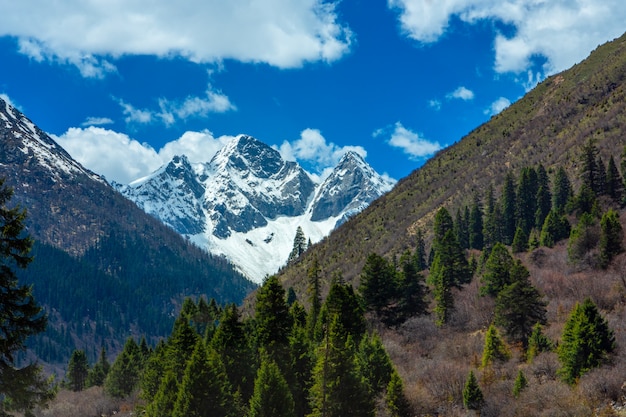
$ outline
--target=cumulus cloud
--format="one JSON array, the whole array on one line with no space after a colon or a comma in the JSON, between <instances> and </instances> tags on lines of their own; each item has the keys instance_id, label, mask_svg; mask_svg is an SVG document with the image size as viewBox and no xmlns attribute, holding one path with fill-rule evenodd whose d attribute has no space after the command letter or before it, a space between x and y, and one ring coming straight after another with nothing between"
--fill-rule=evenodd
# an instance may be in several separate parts
<instances>
[{"instance_id":1,"label":"cumulus cloud","mask_svg":"<svg viewBox=\"0 0 626 417\"><path fill-rule=\"evenodd\" d=\"M168 143L157 151L147 144L141 143L125 134L99 127L92 126L85 128L71 128L61 135L52 137L74 158L87 168L105 177L110 181L127 184L152 172L171 160L172 156L185 154L191 162L205 162L210 160L213 156L231 137L226 136L215 138L210 131L194 132L186 132L179 138Z\"/></svg>"},{"instance_id":2,"label":"cumulus cloud","mask_svg":"<svg viewBox=\"0 0 626 417\"><path fill-rule=\"evenodd\" d=\"M474 97L474 92L470 90L463 86L460 86L454 91L448 94L447 97L449 99L458 99L466 101L472 100Z\"/></svg>"},{"instance_id":3,"label":"cumulus cloud","mask_svg":"<svg viewBox=\"0 0 626 417\"><path fill-rule=\"evenodd\" d=\"M178 121L187 119L191 117L204 117L210 113L222 113L237 110L236 106L232 104L228 97L221 92L209 85L205 93L205 97L189 96L182 101L163 98L158 99L158 109L139 109L132 105L120 99L118 102L121 107L127 123L147 124L159 121L167 126L172 125Z\"/></svg>"},{"instance_id":4,"label":"cumulus cloud","mask_svg":"<svg viewBox=\"0 0 626 417\"><path fill-rule=\"evenodd\" d=\"M145 54L166 57L178 56L198 63L218 63L228 58L244 62L263 63L282 68L300 67L304 62L321 61L331 62L340 58L350 50L352 34L349 28L339 20L334 3L317 0L254 0L220 1L188 0L183 3L164 0L137 0L117 2L113 8L104 1L61 0L53 2L39 2L35 8L30 1L5 2L0 18L0 36L11 36L17 38L20 52L38 61L49 61L75 65L85 77L102 77L115 70L114 60L120 56Z\"/></svg>"},{"instance_id":5,"label":"cumulus cloud","mask_svg":"<svg viewBox=\"0 0 626 417\"><path fill-rule=\"evenodd\" d=\"M412 159L418 159L430 156L442 148L438 142L429 141L423 138L418 134L404 127L400 122L396 122L394 126L377 130L373 135L375 137L383 136L388 137L387 141L390 146L400 149Z\"/></svg>"},{"instance_id":6,"label":"cumulus cloud","mask_svg":"<svg viewBox=\"0 0 626 417\"><path fill-rule=\"evenodd\" d=\"M495 58L494 63L495 70L501 73L508 72L518 73L526 71L532 64L533 57L540 55L547 59L543 69L546 75L563 70L582 60L598 45L619 36L623 33L626 13L622 0L587 0L583 1L565 0L543 1L513 0L388 0L389 7L399 12L399 19L402 30L409 37L421 43L434 43L446 32L453 16L470 25L486 20L503 24L515 28L511 37L497 31L494 35Z\"/></svg>"},{"instance_id":7,"label":"cumulus cloud","mask_svg":"<svg viewBox=\"0 0 626 417\"><path fill-rule=\"evenodd\" d=\"M326 176L331 169L337 164L343 155L350 151L354 152L365 158L367 154L366 150L360 146L339 146L331 142L327 142L319 130L310 128L302 131L300 138L293 141L284 141L278 149L284 159L288 160L297 161L309 165L322 177Z\"/></svg>"},{"instance_id":8,"label":"cumulus cloud","mask_svg":"<svg viewBox=\"0 0 626 417\"><path fill-rule=\"evenodd\" d=\"M112 119L104 117L88 117L85 121L81 123L81 126L85 127L90 126L98 126L110 124L113 124L114 122Z\"/></svg>"},{"instance_id":9,"label":"cumulus cloud","mask_svg":"<svg viewBox=\"0 0 626 417\"><path fill-rule=\"evenodd\" d=\"M510 106L511 103L510 100L504 97L500 97L490 105L490 107L483 112L486 114L492 116L498 114L505 109Z\"/></svg>"}]
</instances>

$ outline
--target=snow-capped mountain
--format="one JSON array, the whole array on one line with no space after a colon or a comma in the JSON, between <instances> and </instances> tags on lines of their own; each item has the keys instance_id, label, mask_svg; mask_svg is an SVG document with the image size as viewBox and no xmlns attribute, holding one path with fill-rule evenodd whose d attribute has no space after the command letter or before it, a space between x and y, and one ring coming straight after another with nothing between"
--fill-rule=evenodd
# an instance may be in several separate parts
<instances>
[{"instance_id":1,"label":"snow-capped mountain","mask_svg":"<svg viewBox=\"0 0 626 417\"><path fill-rule=\"evenodd\" d=\"M168 164L146 177L119 188L120 192L148 212L212 253L223 255L236 265L251 279L258 282L284 265L291 250L296 230L300 226L308 239L315 243L330 233L332 229L363 209L370 203L392 188L393 182L380 176L356 153L348 152L329 176L319 185L297 162L285 161L278 151L250 136L240 135L223 147L208 163L192 163L184 156L176 156Z\"/></svg>"}]
</instances>

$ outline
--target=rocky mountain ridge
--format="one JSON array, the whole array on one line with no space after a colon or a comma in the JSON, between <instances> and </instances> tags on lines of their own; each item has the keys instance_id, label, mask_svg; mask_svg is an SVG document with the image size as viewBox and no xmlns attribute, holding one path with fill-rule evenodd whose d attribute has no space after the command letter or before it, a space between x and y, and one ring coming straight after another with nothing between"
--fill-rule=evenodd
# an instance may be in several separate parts
<instances>
[{"instance_id":1,"label":"rocky mountain ridge","mask_svg":"<svg viewBox=\"0 0 626 417\"><path fill-rule=\"evenodd\" d=\"M245 275L258 282L284 265L291 249L297 227L301 227L307 237L313 242L319 241L333 229L391 189L394 183L375 172L359 155L353 152L346 153L330 175L320 184L297 163L284 160L278 151L250 136L240 135L220 149L208 163L191 163L185 155L174 157L168 164L146 177L119 188L121 193L149 213L212 253L222 254L240 268Z\"/></svg>"}]
</instances>

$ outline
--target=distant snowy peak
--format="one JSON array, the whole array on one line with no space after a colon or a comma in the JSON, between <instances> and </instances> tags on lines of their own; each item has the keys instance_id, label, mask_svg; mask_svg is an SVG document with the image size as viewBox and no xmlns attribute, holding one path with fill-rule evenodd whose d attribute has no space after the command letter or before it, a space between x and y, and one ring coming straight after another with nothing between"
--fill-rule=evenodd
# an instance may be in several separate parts
<instances>
[{"instance_id":1,"label":"distant snowy peak","mask_svg":"<svg viewBox=\"0 0 626 417\"><path fill-rule=\"evenodd\" d=\"M2 140L15 143L26 161L33 160L39 165L47 169L55 181L60 182L64 178L80 175L86 175L99 182L105 183L104 179L98 175L86 169L72 158L67 152L24 115L7 102L0 98L0 129L5 136Z\"/></svg>"},{"instance_id":2,"label":"distant snowy peak","mask_svg":"<svg viewBox=\"0 0 626 417\"><path fill-rule=\"evenodd\" d=\"M311 221L320 221L328 218L341 216L338 223L342 222L365 208L373 201L393 188L394 183L380 175L355 152L347 152L331 174L321 185L312 206Z\"/></svg>"}]
</instances>

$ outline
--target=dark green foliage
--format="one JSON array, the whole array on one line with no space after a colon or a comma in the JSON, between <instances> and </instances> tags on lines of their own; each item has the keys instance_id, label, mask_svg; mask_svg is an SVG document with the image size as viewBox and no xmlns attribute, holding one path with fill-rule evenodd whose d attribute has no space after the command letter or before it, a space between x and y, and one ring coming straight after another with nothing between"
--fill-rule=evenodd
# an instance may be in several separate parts
<instances>
[{"instance_id":1,"label":"dark green foliage","mask_svg":"<svg viewBox=\"0 0 626 417\"><path fill-rule=\"evenodd\" d=\"M526 233L522 227L517 227L511 247L513 253L517 253L526 252L529 247L529 237Z\"/></svg>"},{"instance_id":2,"label":"dark green foliage","mask_svg":"<svg viewBox=\"0 0 626 417\"><path fill-rule=\"evenodd\" d=\"M423 270L427 268L427 256L425 243L424 238L424 234L421 228L417 230L416 237L416 247L414 255L414 263L418 272Z\"/></svg>"},{"instance_id":3,"label":"dark green foliage","mask_svg":"<svg viewBox=\"0 0 626 417\"><path fill-rule=\"evenodd\" d=\"M552 208L552 194L550 188L550 181L547 172L543 166L544 165L539 165L537 169L537 175L538 187L536 199L537 199L535 217L535 228L540 229L542 227L546 217Z\"/></svg>"},{"instance_id":4,"label":"dark green foliage","mask_svg":"<svg viewBox=\"0 0 626 417\"><path fill-rule=\"evenodd\" d=\"M515 179L513 173L508 172L504 179L503 189L500 201L500 205L502 209L502 243L511 244L514 236L517 224L517 201Z\"/></svg>"},{"instance_id":5,"label":"dark green foliage","mask_svg":"<svg viewBox=\"0 0 626 417\"><path fill-rule=\"evenodd\" d=\"M434 223L433 232L434 230L433 242L434 250L437 250L436 246L437 247L443 239L446 234L450 231L454 231L454 223L452 218L448 211L443 207L437 211L435 216Z\"/></svg>"},{"instance_id":6,"label":"dark green foliage","mask_svg":"<svg viewBox=\"0 0 626 417\"><path fill-rule=\"evenodd\" d=\"M320 316L321 326L329 326L331 318L337 319L342 329L348 334L352 336L354 340L359 341L366 331L366 323L363 315L364 311L359 299L355 293L352 285L344 283L336 279L332 284L322 309L322 313Z\"/></svg>"},{"instance_id":7,"label":"dark green foliage","mask_svg":"<svg viewBox=\"0 0 626 417\"><path fill-rule=\"evenodd\" d=\"M469 249L469 210L468 206L465 206L465 210L458 209L456 213L454 224L454 231L460 246L464 249Z\"/></svg>"},{"instance_id":8,"label":"dark green foliage","mask_svg":"<svg viewBox=\"0 0 626 417\"><path fill-rule=\"evenodd\" d=\"M590 213L585 213L580 216L578 223L571 231L568 243L568 258L571 263L576 263L584 259L585 255L595 248L599 240L599 233L595 218Z\"/></svg>"},{"instance_id":9,"label":"dark green foliage","mask_svg":"<svg viewBox=\"0 0 626 417\"><path fill-rule=\"evenodd\" d=\"M528 381L525 376L522 370L520 369L514 382L513 391L512 393L515 398L518 398L523 390L528 386Z\"/></svg>"},{"instance_id":10,"label":"dark green foliage","mask_svg":"<svg viewBox=\"0 0 626 417\"><path fill-rule=\"evenodd\" d=\"M25 269L32 260L29 254L33 241L25 232L26 211L18 207L12 208L6 207L13 195L13 190L5 185L4 179L0 179L0 397L10 404L6 409L29 410L36 404L45 402L50 396L48 384L42 376L40 368L34 364L20 368L16 366L15 353L25 350L27 337L43 332L47 324L47 317L33 296L31 286L19 285L15 269ZM0 402L0 415L5 414L5 406Z\"/></svg>"},{"instance_id":11,"label":"dark green foliage","mask_svg":"<svg viewBox=\"0 0 626 417\"><path fill-rule=\"evenodd\" d=\"M527 345L535 323L546 324L546 302L543 301L540 293L531 283L529 279L529 272L519 260L515 260L510 270L510 277L511 283L505 286L497 295L495 309L495 323L505 329L506 334L510 341L521 343L525 348Z\"/></svg>"},{"instance_id":12,"label":"dark green foliage","mask_svg":"<svg viewBox=\"0 0 626 417\"><path fill-rule=\"evenodd\" d=\"M292 359L291 368L291 372L293 381L290 383L291 391L293 398L295 412L297 416L302 416L307 415L310 411L308 397L312 382L312 372L315 361L312 339L309 338L309 333L305 328L298 324L294 324L289 341L290 354Z\"/></svg>"},{"instance_id":13,"label":"dark green foliage","mask_svg":"<svg viewBox=\"0 0 626 417\"><path fill-rule=\"evenodd\" d=\"M607 180L606 176L607 170L602 158L598 155L596 163L597 169L598 171L596 181L596 186L595 191L597 196L603 195L607 195Z\"/></svg>"},{"instance_id":14,"label":"dark green foliage","mask_svg":"<svg viewBox=\"0 0 626 417\"><path fill-rule=\"evenodd\" d=\"M623 239L623 232L618 213L611 209L602 216L600 223L600 232L599 249L600 263L602 267L606 268L614 257L623 251L623 247L622 243Z\"/></svg>"},{"instance_id":15,"label":"dark green foliage","mask_svg":"<svg viewBox=\"0 0 626 417\"><path fill-rule=\"evenodd\" d=\"M548 214L541 229L540 240L540 246L552 247L559 241L568 237L570 233L570 224L566 217L555 210L551 210Z\"/></svg>"},{"instance_id":16,"label":"dark green foliage","mask_svg":"<svg viewBox=\"0 0 626 417\"><path fill-rule=\"evenodd\" d=\"M564 381L573 385L582 374L600 365L607 359L607 355L615 350L615 341L613 332L609 327L607 321L602 317L595 304L588 297L582 304L577 303L571 313L565 325L557 353L562 366L558 371Z\"/></svg>"},{"instance_id":17,"label":"dark green foliage","mask_svg":"<svg viewBox=\"0 0 626 417\"><path fill-rule=\"evenodd\" d=\"M173 409L172 417L237 417L234 397L223 365L218 354L212 349L207 349L203 341L199 339L185 370L183 377Z\"/></svg>"},{"instance_id":18,"label":"dark green foliage","mask_svg":"<svg viewBox=\"0 0 626 417\"><path fill-rule=\"evenodd\" d=\"M313 375L314 383L311 389L311 402L312 410L311 417L374 417L374 399L369 389L366 379L360 373L354 355L356 350L352 337L343 329L340 320L336 315L331 318L325 338L317 353L317 360Z\"/></svg>"},{"instance_id":19,"label":"dark green foliage","mask_svg":"<svg viewBox=\"0 0 626 417\"><path fill-rule=\"evenodd\" d=\"M308 318L308 322L307 326L309 335L312 340L314 337L314 332L320 312L322 304L321 296L320 277L321 269L317 257L315 257L307 272L308 282L307 290L310 304L310 312Z\"/></svg>"},{"instance_id":20,"label":"dark green foliage","mask_svg":"<svg viewBox=\"0 0 626 417\"><path fill-rule=\"evenodd\" d=\"M424 278L417 268L414 263L408 260L402 264L402 270L398 279L398 287L396 293L397 303L395 309L395 318L394 323L398 324L407 320L408 318L420 315L427 314L428 304L426 299L427 295L427 290Z\"/></svg>"},{"instance_id":21,"label":"dark green foliage","mask_svg":"<svg viewBox=\"0 0 626 417\"><path fill-rule=\"evenodd\" d=\"M274 345L287 346L288 342L288 337L291 326L291 318L285 297L285 291L279 281L277 276L269 276L257 293L256 313L257 333L259 346L269 348Z\"/></svg>"},{"instance_id":22,"label":"dark green foliage","mask_svg":"<svg viewBox=\"0 0 626 417\"><path fill-rule=\"evenodd\" d=\"M476 378L473 371L470 371L466 380L462 394L463 396L463 404L466 409L471 410L480 410L484 403L484 399L483 394L479 386Z\"/></svg>"},{"instance_id":23,"label":"dark green foliage","mask_svg":"<svg viewBox=\"0 0 626 417\"><path fill-rule=\"evenodd\" d=\"M596 140L590 139L582 146L580 156L579 155L581 165L580 176L582 183L596 195L600 195L599 173L599 169L597 164L598 160L598 150L596 144Z\"/></svg>"},{"instance_id":24,"label":"dark green foliage","mask_svg":"<svg viewBox=\"0 0 626 417\"><path fill-rule=\"evenodd\" d=\"M573 207L577 212L579 216L583 214L594 214L597 209L597 194L585 183L583 183L580 188L578 193L575 197L573 201Z\"/></svg>"},{"instance_id":25,"label":"dark green foliage","mask_svg":"<svg viewBox=\"0 0 626 417\"><path fill-rule=\"evenodd\" d=\"M118 356L111 367L110 371L105 380L104 387L106 392L113 397L118 398L123 398L129 396L135 389L139 381L139 377L143 366L143 360L140 349L134 339L128 338L121 353Z\"/></svg>"},{"instance_id":26,"label":"dark green foliage","mask_svg":"<svg viewBox=\"0 0 626 417\"><path fill-rule=\"evenodd\" d=\"M386 404L391 417L410 417L412 414L410 405L404 393L404 389L402 381L398 373L394 370L391 375L390 381L387 387L386 396Z\"/></svg>"},{"instance_id":27,"label":"dark green foliage","mask_svg":"<svg viewBox=\"0 0 626 417\"><path fill-rule=\"evenodd\" d=\"M154 398L145 408L145 417L171 417L174 410L174 406L178 397L179 387L177 378L173 371L169 371L165 373L158 389L155 393Z\"/></svg>"},{"instance_id":28,"label":"dark green foliage","mask_svg":"<svg viewBox=\"0 0 626 417\"><path fill-rule=\"evenodd\" d=\"M389 356L385 350L381 338L375 335L370 337L363 337L359 345L357 355L357 362L362 374L368 382L371 390L376 395L383 393L390 381L392 373L394 372L393 365Z\"/></svg>"},{"instance_id":29,"label":"dark green foliage","mask_svg":"<svg viewBox=\"0 0 626 417\"><path fill-rule=\"evenodd\" d=\"M559 213L563 213L573 197L573 189L567 173L561 165L557 170L554 179L553 206L554 210Z\"/></svg>"},{"instance_id":30,"label":"dark green foliage","mask_svg":"<svg viewBox=\"0 0 626 417\"><path fill-rule=\"evenodd\" d=\"M429 281L433 287L433 295L435 303L434 311L435 315L435 321L438 326L443 326L448 322L454 307L454 299L452 293L452 289L454 285L453 278L454 273L451 266L445 263L440 254L436 253L430 269Z\"/></svg>"},{"instance_id":31,"label":"dark green foliage","mask_svg":"<svg viewBox=\"0 0 626 417\"><path fill-rule=\"evenodd\" d=\"M233 389L239 392L242 400L246 403L252 395L253 389L255 370L254 372L255 357L246 334L246 330L243 323L240 319L239 312L235 305L231 304L225 308L216 331L210 343L212 348L219 354L224 365L229 382Z\"/></svg>"},{"instance_id":32,"label":"dark green foliage","mask_svg":"<svg viewBox=\"0 0 626 417\"><path fill-rule=\"evenodd\" d=\"M469 248L473 249L482 250L484 246L483 223L483 210L479 200L478 195L475 195L471 210L469 214L468 228L469 232Z\"/></svg>"},{"instance_id":33,"label":"dark green foliage","mask_svg":"<svg viewBox=\"0 0 626 417\"><path fill-rule=\"evenodd\" d=\"M292 264L306 251L307 247L307 241L302 228L298 225L295 236L293 244L293 248L288 258L287 263L288 265Z\"/></svg>"},{"instance_id":34,"label":"dark green foliage","mask_svg":"<svg viewBox=\"0 0 626 417\"><path fill-rule=\"evenodd\" d=\"M291 417L295 417L294 400L286 381L276 363L267 358L263 358L257 375L254 382L254 393L250 401L250 410L247 417L273 417L278 416Z\"/></svg>"},{"instance_id":35,"label":"dark green foliage","mask_svg":"<svg viewBox=\"0 0 626 417\"><path fill-rule=\"evenodd\" d=\"M509 251L505 245L501 243L497 243L493 248L485 264L484 271L481 281L482 285L480 289L480 294L496 297L501 290L507 285L511 283L510 272L514 262L512 257Z\"/></svg>"},{"instance_id":36,"label":"dark green foliage","mask_svg":"<svg viewBox=\"0 0 626 417\"><path fill-rule=\"evenodd\" d=\"M611 154L607 168L606 177L606 193L613 201L617 203L621 203L624 197L624 180L620 174L616 166L613 156Z\"/></svg>"},{"instance_id":37,"label":"dark green foliage","mask_svg":"<svg viewBox=\"0 0 626 417\"><path fill-rule=\"evenodd\" d=\"M526 361L531 362L538 355L543 352L553 351L555 345L544 335L542 331L543 327L540 323L536 323L533 327L532 332L528 340L528 346L526 352Z\"/></svg>"},{"instance_id":38,"label":"dark green foliage","mask_svg":"<svg viewBox=\"0 0 626 417\"><path fill-rule=\"evenodd\" d=\"M535 217L537 210L538 178L535 170L531 167L524 167L521 171L516 194L516 226L521 228L527 237L535 224Z\"/></svg>"},{"instance_id":39,"label":"dark green foliage","mask_svg":"<svg viewBox=\"0 0 626 417\"><path fill-rule=\"evenodd\" d=\"M110 369L110 365L107 359L106 349L102 346L98 360L89 372L88 376L87 385L90 386L102 386Z\"/></svg>"},{"instance_id":40,"label":"dark green foliage","mask_svg":"<svg viewBox=\"0 0 626 417\"><path fill-rule=\"evenodd\" d=\"M498 361L502 362L507 361L510 357L510 353L504 341L500 335L496 327L492 324L491 324L486 332L484 346L481 363L483 368L487 367Z\"/></svg>"},{"instance_id":41,"label":"dark green foliage","mask_svg":"<svg viewBox=\"0 0 626 417\"><path fill-rule=\"evenodd\" d=\"M375 312L379 317L384 318L391 314L390 310L390 302L394 297L396 293L397 283L397 274L393 264L379 255L373 253L368 256L362 271L359 291L368 309Z\"/></svg>"},{"instance_id":42,"label":"dark green foliage","mask_svg":"<svg viewBox=\"0 0 626 417\"><path fill-rule=\"evenodd\" d=\"M84 350L74 350L69 362L66 378L67 387L73 391L81 391L87 387L87 378L89 371L89 365L87 356Z\"/></svg>"}]
</instances>

